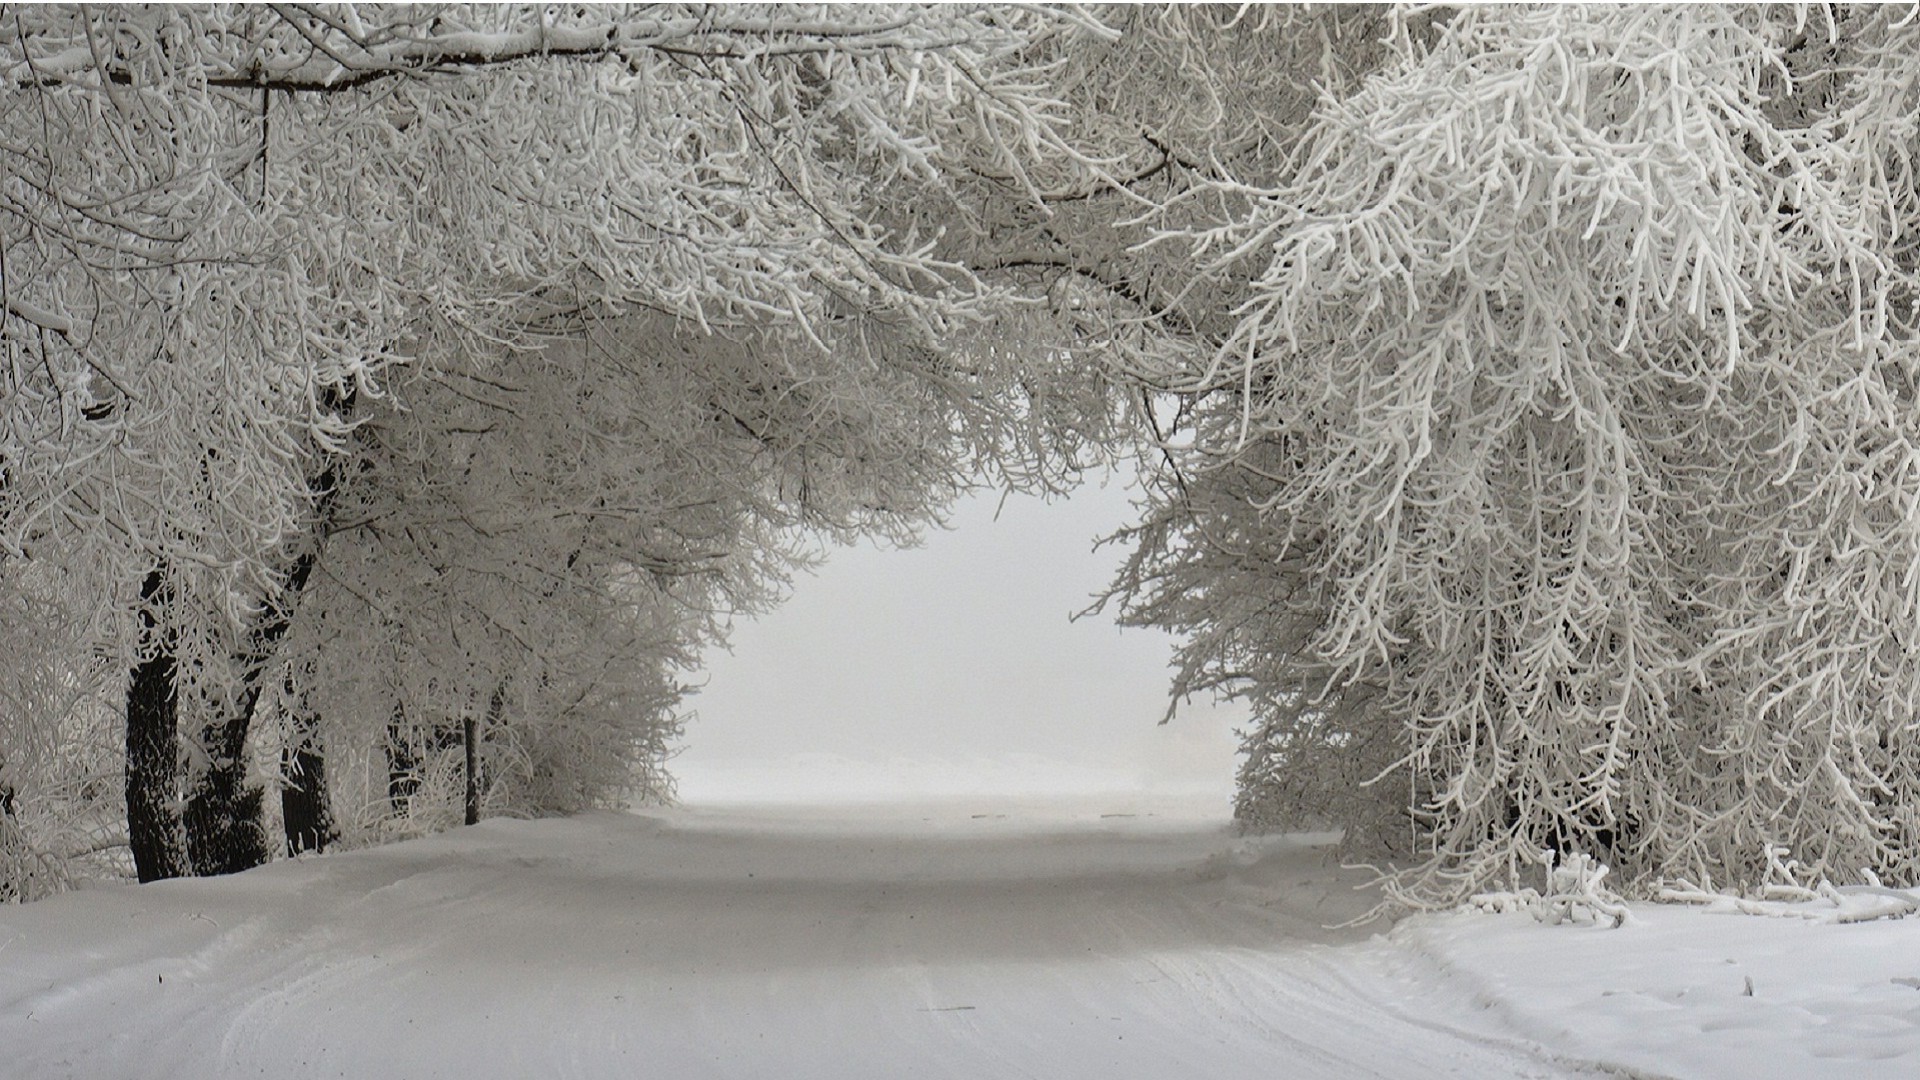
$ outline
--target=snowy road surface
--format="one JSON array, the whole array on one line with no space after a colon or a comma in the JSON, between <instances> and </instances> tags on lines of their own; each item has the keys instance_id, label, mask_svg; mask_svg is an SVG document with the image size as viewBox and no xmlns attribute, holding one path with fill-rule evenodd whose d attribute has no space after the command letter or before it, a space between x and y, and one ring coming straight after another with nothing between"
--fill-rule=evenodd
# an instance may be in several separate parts
<instances>
[{"instance_id":1,"label":"snowy road surface","mask_svg":"<svg viewBox=\"0 0 1920 1080\"><path fill-rule=\"evenodd\" d=\"M501 821L383 849L277 864L236 878L103 887L0 912L0 1080L250 1077L447 1078L643 1077L856 1080L909 1077L1185 1080L1462 1077L1905 1078L1920 1076L1920 920L1839 926L1641 906L1627 930L1543 926L1527 917L1462 914L1408 920L1391 933L1329 929L1371 903L1309 838L1235 839L1218 820L994 801L983 806L678 810L534 822Z\"/></svg>"},{"instance_id":2,"label":"snowy road surface","mask_svg":"<svg viewBox=\"0 0 1920 1080\"><path fill-rule=\"evenodd\" d=\"M98 889L0 913L0 1068L5 1077L703 1077L826 1078L1545 1077L1569 1072L1520 1046L1464 1037L1401 1012L1392 982L1344 971L1329 943L1364 935L1322 929L1363 906L1316 849L1299 841L1237 842L1216 825L1091 815L1038 828L1020 815L931 814L901 825L761 811L601 814L571 821L499 822L393 848L270 866L237 879Z\"/></svg>"}]
</instances>

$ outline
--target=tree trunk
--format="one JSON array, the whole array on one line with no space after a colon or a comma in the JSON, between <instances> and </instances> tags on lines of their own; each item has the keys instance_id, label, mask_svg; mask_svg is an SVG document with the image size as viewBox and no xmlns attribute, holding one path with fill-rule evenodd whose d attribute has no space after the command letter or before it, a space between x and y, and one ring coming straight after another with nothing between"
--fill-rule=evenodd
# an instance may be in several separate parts
<instances>
[{"instance_id":1,"label":"tree trunk","mask_svg":"<svg viewBox=\"0 0 1920 1080\"><path fill-rule=\"evenodd\" d=\"M338 836L332 815L328 796L323 755L314 747L304 746L286 753L286 783L280 792L287 854L296 856L308 851L323 852Z\"/></svg>"},{"instance_id":2,"label":"tree trunk","mask_svg":"<svg viewBox=\"0 0 1920 1080\"><path fill-rule=\"evenodd\" d=\"M500 719L504 711L506 684L503 682L497 685L490 696L485 722L485 732L471 715L463 721L466 775L465 822L469 826L478 823L483 779L479 749L480 742Z\"/></svg>"},{"instance_id":3,"label":"tree trunk","mask_svg":"<svg viewBox=\"0 0 1920 1080\"><path fill-rule=\"evenodd\" d=\"M287 855L296 856L307 851L322 852L337 836L328 799L324 757L318 742L318 718L303 707L294 719L294 740L283 752L281 804Z\"/></svg>"},{"instance_id":4,"label":"tree trunk","mask_svg":"<svg viewBox=\"0 0 1920 1080\"><path fill-rule=\"evenodd\" d=\"M176 699L174 691L175 664L170 642L158 633L151 606L161 601L165 583L164 567L151 570L140 591L144 607L139 618L148 635L156 637L153 656L137 664L132 672L126 703L126 793L129 839L139 880L143 883L186 875L188 866L176 813L179 796L179 773Z\"/></svg>"},{"instance_id":5,"label":"tree trunk","mask_svg":"<svg viewBox=\"0 0 1920 1080\"><path fill-rule=\"evenodd\" d=\"M250 632L247 653L240 659L244 683L227 719L205 726L201 734L210 765L191 791L186 815L187 837L195 873L203 877L232 873L264 864L272 857L262 817L264 793L260 786L246 783L246 744L262 694L264 679L290 626L292 611L309 580L319 554L317 545L300 555L293 564L280 597L266 607L260 623ZM319 482L332 483L333 470L329 469Z\"/></svg>"},{"instance_id":6,"label":"tree trunk","mask_svg":"<svg viewBox=\"0 0 1920 1080\"><path fill-rule=\"evenodd\" d=\"M4 755L0 755L0 905L28 899L30 870L23 866L24 843L15 819L15 788L5 779L6 763Z\"/></svg>"},{"instance_id":7,"label":"tree trunk","mask_svg":"<svg viewBox=\"0 0 1920 1080\"><path fill-rule=\"evenodd\" d=\"M405 726L404 704L396 703L388 726L384 749L388 771L388 793L391 812L395 817L404 816L409 812L411 798L417 793L419 785L419 762Z\"/></svg>"},{"instance_id":8,"label":"tree trunk","mask_svg":"<svg viewBox=\"0 0 1920 1080\"><path fill-rule=\"evenodd\" d=\"M463 720L465 756L465 811L464 820L466 825L474 825L479 821L480 781L478 770L477 721L470 715Z\"/></svg>"},{"instance_id":9,"label":"tree trunk","mask_svg":"<svg viewBox=\"0 0 1920 1080\"><path fill-rule=\"evenodd\" d=\"M241 689L226 719L205 725L201 736L210 764L191 790L184 822L194 872L202 877L233 873L264 864L272 854L263 820L264 790L246 782L246 748L267 676L290 627L292 615L317 563L330 514L338 475L336 463L330 460L326 468L308 483L317 500L311 544L295 558L280 594L265 605L259 621L248 634L244 653L236 659L242 675ZM338 411L352 410L352 393L342 398L329 392L327 404Z\"/></svg>"},{"instance_id":10,"label":"tree trunk","mask_svg":"<svg viewBox=\"0 0 1920 1080\"><path fill-rule=\"evenodd\" d=\"M210 763L195 784L185 812L187 845L193 872L200 877L237 873L263 864L272 857L263 822L264 792L260 785L247 783L246 741L251 721L251 709L206 727L202 733Z\"/></svg>"}]
</instances>

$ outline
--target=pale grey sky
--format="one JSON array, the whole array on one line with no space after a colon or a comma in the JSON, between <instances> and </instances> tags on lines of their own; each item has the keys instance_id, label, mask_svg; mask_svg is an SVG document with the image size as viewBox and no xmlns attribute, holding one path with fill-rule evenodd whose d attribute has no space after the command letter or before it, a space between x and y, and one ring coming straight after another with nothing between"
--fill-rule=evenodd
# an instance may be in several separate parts
<instances>
[{"instance_id":1,"label":"pale grey sky","mask_svg":"<svg viewBox=\"0 0 1920 1080\"><path fill-rule=\"evenodd\" d=\"M747 785L800 795L829 784L897 794L925 788L1020 790L1186 785L1231 792L1233 725L1241 714L1198 702L1184 706L1169 727L1156 726L1166 703L1171 637L1155 631L1120 630L1106 614L1069 621L1101 589L1121 557L1117 549L1090 550L1096 538L1129 520L1128 495L1115 480L1055 502L986 492L956 506L948 530L932 532L921 549L881 550L868 545L836 549L817 574L800 578L788 603L766 617L737 625L732 654L714 652L676 770L689 800Z\"/></svg>"}]
</instances>

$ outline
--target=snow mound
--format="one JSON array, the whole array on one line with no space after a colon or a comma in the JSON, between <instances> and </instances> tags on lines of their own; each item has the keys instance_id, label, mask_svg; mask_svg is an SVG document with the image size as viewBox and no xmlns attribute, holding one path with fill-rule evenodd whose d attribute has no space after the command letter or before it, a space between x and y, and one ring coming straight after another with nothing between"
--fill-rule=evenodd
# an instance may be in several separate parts
<instances>
[{"instance_id":1,"label":"snow mound","mask_svg":"<svg viewBox=\"0 0 1920 1080\"><path fill-rule=\"evenodd\" d=\"M1635 903L1626 926L1545 925L1524 913L1489 915L1477 912L1417 916L1396 927L1390 939L1406 951L1386 956L1402 976L1420 982L1425 999L1465 1029L1514 1034L1577 1060L1606 1064L1624 1075L1721 1080L1779 1080L1831 1076L1860 1080L1909 1080L1920 1075L1920 920L1893 921L1877 916L1902 908L1901 898L1868 891L1840 891L1826 902L1742 902L1719 897L1705 907ZM1734 912L1754 912L1791 918L1728 918Z\"/></svg>"}]
</instances>

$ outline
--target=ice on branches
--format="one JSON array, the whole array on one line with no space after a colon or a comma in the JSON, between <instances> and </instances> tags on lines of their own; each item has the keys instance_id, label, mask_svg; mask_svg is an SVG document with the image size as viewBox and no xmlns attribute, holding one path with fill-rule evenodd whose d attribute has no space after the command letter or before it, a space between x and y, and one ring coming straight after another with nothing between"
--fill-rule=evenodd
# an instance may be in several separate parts
<instances>
[{"instance_id":1,"label":"ice on branches","mask_svg":"<svg viewBox=\"0 0 1920 1080\"><path fill-rule=\"evenodd\" d=\"M1469 903L1481 910L1501 913L1525 911L1539 921L1554 924L1579 921L1597 923L1603 919L1612 927L1619 928L1633 919L1624 900L1605 885L1610 869L1586 855L1576 854L1563 859L1548 851L1542 854L1541 862L1547 869L1547 887L1543 890L1527 887L1516 890L1474 894Z\"/></svg>"},{"instance_id":2,"label":"ice on branches","mask_svg":"<svg viewBox=\"0 0 1920 1080\"><path fill-rule=\"evenodd\" d=\"M980 471L1056 487L1074 451L1104 441L1111 411L1099 393L1077 403L1030 392L1020 358L997 337L1028 305L975 261L982 190L1032 216L1045 192L1099 184L1106 162L1082 151L1046 78L1052 49L1113 34L1074 9L907 6L491 6L47 7L12 8L0 20L0 301L0 600L38 574L59 575L72 633L53 654L0 662L0 689L67 678L130 719L138 696L159 726L148 807L164 817L184 805L190 849L198 829L249 831L263 780L289 787L331 747L369 781L347 817L407 816L463 726L480 730L475 798L502 812L540 812L665 793L681 676L734 612L767 604L804 554L795 531L909 536ZM0 749L28 817L41 813L66 764L21 750L69 719L50 706L0 718ZM177 838L178 820L138 834Z\"/></svg>"},{"instance_id":3,"label":"ice on branches","mask_svg":"<svg viewBox=\"0 0 1920 1080\"><path fill-rule=\"evenodd\" d=\"M1219 180L1169 202L1154 242L1197 260L1186 291L1230 297L1236 319L1211 351L1173 367L1142 357L1139 377L1185 394L1183 475L1150 512L1127 580L1140 620L1192 630L1187 679L1235 687L1258 707L1241 807L1279 821L1336 808L1354 843L1407 858L1406 896L1449 905L1516 874L1541 847L1602 858L1630 885L1665 875L1757 880L1764 843L1782 840L1819 867L1869 867L1892 880L1920 880L1920 670L1912 630L1920 621L1920 410L1916 410L1914 121L1920 38L1871 8L1807 16L1779 8L1566 6L1400 16L1392 50L1356 89L1324 94L1303 137L1269 183ZM1207 225L1177 220L1202 199L1245 208Z\"/></svg>"},{"instance_id":4,"label":"ice on branches","mask_svg":"<svg viewBox=\"0 0 1920 1080\"><path fill-rule=\"evenodd\" d=\"M1900 918L1920 912L1920 892L1885 887L1871 870L1863 871L1864 884L1836 886L1824 876L1815 877L1782 847L1766 845L1765 852L1767 869L1765 881L1748 895L1732 892L1721 892L1683 880L1660 886L1656 895L1666 901L1704 904L1707 910L1754 915L1801 918L1824 923L1841 924Z\"/></svg>"}]
</instances>

